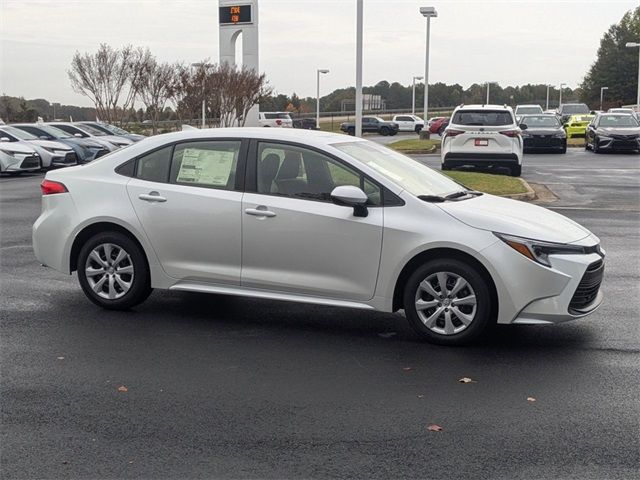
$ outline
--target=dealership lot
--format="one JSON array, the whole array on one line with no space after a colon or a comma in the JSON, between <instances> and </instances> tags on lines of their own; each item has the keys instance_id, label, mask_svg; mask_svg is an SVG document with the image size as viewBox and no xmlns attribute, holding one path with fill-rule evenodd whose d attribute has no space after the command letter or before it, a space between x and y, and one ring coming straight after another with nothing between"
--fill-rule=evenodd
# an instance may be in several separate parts
<instances>
[{"instance_id":1,"label":"dealership lot","mask_svg":"<svg viewBox=\"0 0 640 480\"><path fill-rule=\"evenodd\" d=\"M39 175L0 179L2 290L0 309L3 370L2 470L9 477L250 477L319 476L481 478L629 478L637 474L640 418L636 384L640 371L639 289L640 155L598 155L571 148L566 155L525 155L522 178L545 185L560 199L548 205L598 234L607 253L604 306L590 317L556 327L502 327L476 347L447 349L417 342L402 318L393 315L240 298L158 291L132 313L102 311L86 300L75 279L38 266L31 250L30 227L39 213ZM419 160L438 167L440 156L420 156ZM429 424L441 425L443 432L428 432ZM459 384L460 377L471 377L474 383Z\"/></svg>"}]
</instances>

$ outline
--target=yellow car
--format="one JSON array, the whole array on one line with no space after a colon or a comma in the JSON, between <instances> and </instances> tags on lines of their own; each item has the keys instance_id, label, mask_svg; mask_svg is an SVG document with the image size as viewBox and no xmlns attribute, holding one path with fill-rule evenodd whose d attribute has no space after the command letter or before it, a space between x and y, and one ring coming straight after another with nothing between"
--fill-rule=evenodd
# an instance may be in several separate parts
<instances>
[{"instance_id":1,"label":"yellow car","mask_svg":"<svg viewBox=\"0 0 640 480\"><path fill-rule=\"evenodd\" d=\"M587 126L595 116L593 115L572 115L569 119L564 125L564 130L565 128L567 138L584 138Z\"/></svg>"}]
</instances>

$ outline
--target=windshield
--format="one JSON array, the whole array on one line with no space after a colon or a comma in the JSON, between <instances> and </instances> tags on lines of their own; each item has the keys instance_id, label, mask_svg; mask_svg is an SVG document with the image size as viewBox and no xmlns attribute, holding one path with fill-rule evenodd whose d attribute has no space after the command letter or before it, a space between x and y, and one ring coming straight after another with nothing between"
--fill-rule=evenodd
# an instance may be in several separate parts
<instances>
[{"instance_id":1,"label":"windshield","mask_svg":"<svg viewBox=\"0 0 640 480\"><path fill-rule=\"evenodd\" d=\"M108 124L102 124L101 127L105 129L110 131L112 133L119 135L128 135L131 133L118 127Z\"/></svg>"},{"instance_id":2,"label":"windshield","mask_svg":"<svg viewBox=\"0 0 640 480\"><path fill-rule=\"evenodd\" d=\"M561 111L563 115L566 114L588 114L590 111L586 104L571 104L567 105L562 105Z\"/></svg>"},{"instance_id":3,"label":"windshield","mask_svg":"<svg viewBox=\"0 0 640 480\"><path fill-rule=\"evenodd\" d=\"M604 115L600 118L598 126L603 127L638 127L638 123L633 116L629 115Z\"/></svg>"},{"instance_id":4,"label":"windshield","mask_svg":"<svg viewBox=\"0 0 640 480\"><path fill-rule=\"evenodd\" d=\"M560 125L556 117L548 115L541 115L539 116L527 116L522 118L521 123L527 125L528 128L547 127L559 127Z\"/></svg>"},{"instance_id":5,"label":"windshield","mask_svg":"<svg viewBox=\"0 0 640 480\"><path fill-rule=\"evenodd\" d=\"M96 128L86 124L84 124L80 125L81 129L93 136L105 136L108 135L104 132Z\"/></svg>"},{"instance_id":6,"label":"windshield","mask_svg":"<svg viewBox=\"0 0 640 480\"><path fill-rule=\"evenodd\" d=\"M439 196L463 190L460 184L422 164L406 156L380 145L370 142L359 141L355 142L332 144L333 147L368 166L392 182L416 196L423 195L435 195Z\"/></svg>"},{"instance_id":7,"label":"windshield","mask_svg":"<svg viewBox=\"0 0 640 480\"><path fill-rule=\"evenodd\" d=\"M516 112L518 115L533 114L542 113L543 111L541 107L535 106L531 106L533 107L517 107Z\"/></svg>"},{"instance_id":8,"label":"windshield","mask_svg":"<svg viewBox=\"0 0 640 480\"><path fill-rule=\"evenodd\" d=\"M488 110L461 110L456 112L451 122L452 124L468 126L496 126L509 125L513 124L513 119L510 112L505 110L494 111Z\"/></svg>"},{"instance_id":9,"label":"windshield","mask_svg":"<svg viewBox=\"0 0 640 480\"><path fill-rule=\"evenodd\" d=\"M4 126L1 130L21 140L37 140L38 138L32 134L14 127L8 126Z\"/></svg>"}]
</instances>

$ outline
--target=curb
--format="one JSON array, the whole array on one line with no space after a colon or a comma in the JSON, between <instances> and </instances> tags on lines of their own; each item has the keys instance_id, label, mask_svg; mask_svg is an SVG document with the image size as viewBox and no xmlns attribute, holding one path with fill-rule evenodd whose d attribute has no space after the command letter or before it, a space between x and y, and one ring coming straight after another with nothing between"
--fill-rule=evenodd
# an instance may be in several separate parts
<instances>
[{"instance_id":1,"label":"curb","mask_svg":"<svg viewBox=\"0 0 640 480\"><path fill-rule=\"evenodd\" d=\"M517 178L523 185L527 191L525 193L515 194L500 195L501 197L506 198L523 201L534 201L537 197L536 193L532 187L524 180L521 178Z\"/></svg>"},{"instance_id":2,"label":"curb","mask_svg":"<svg viewBox=\"0 0 640 480\"><path fill-rule=\"evenodd\" d=\"M404 154L412 154L416 155L431 154L435 153L438 149L434 144L431 149L415 150L394 149L394 150Z\"/></svg>"}]
</instances>

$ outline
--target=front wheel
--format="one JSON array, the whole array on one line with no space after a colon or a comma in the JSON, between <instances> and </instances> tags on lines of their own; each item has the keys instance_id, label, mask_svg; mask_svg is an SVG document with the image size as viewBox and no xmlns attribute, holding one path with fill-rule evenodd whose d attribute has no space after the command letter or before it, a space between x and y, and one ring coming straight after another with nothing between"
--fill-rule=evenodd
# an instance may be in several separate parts
<instances>
[{"instance_id":1,"label":"front wheel","mask_svg":"<svg viewBox=\"0 0 640 480\"><path fill-rule=\"evenodd\" d=\"M597 154L600 153L599 147L598 144L599 141L597 137L594 137L592 145L592 151Z\"/></svg>"},{"instance_id":2,"label":"front wheel","mask_svg":"<svg viewBox=\"0 0 640 480\"><path fill-rule=\"evenodd\" d=\"M381 127L379 132L382 136L386 136L390 134L390 129L387 127Z\"/></svg>"},{"instance_id":3,"label":"front wheel","mask_svg":"<svg viewBox=\"0 0 640 480\"><path fill-rule=\"evenodd\" d=\"M410 325L421 338L433 343L448 345L460 345L468 343L478 337L492 321L492 301L487 282L475 268L459 260L453 259L440 259L430 261L418 268L408 279L403 295L404 309Z\"/></svg>"},{"instance_id":4,"label":"front wheel","mask_svg":"<svg viewBox=\"0 0 640 480\"><path fill-rule=\"evenodd\" d=\"M149 270L144 253L137 243L127 236L118 232L105 232L94 235L84 244L79 253L77 263L79 282L86 296L94 303L106 309L119 310L126 310L144 301L152 291Z\"/></svg>"},{"instance_id":5,"label":"front wheel","mask_svg":"<svg viewBox=\"0 0 640 480\"><path fill-rule=\"evenodd\" d=\"M347 134L351 136L355 136L355 128L351 127L350 127L348 128L347 129Z\"/></svg>"}]
</instances>

